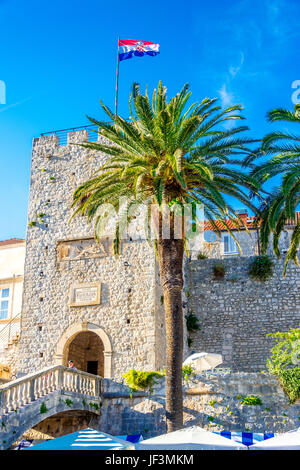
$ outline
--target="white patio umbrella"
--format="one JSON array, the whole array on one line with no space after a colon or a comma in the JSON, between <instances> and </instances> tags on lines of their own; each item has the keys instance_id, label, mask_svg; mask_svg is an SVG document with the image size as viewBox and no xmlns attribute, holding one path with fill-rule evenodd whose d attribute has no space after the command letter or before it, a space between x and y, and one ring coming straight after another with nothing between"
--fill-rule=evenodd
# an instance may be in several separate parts
<instances>
[{"instance_id":1,"label":"white patio umbrella","mask_svg":"<svg viewBox=\"0 0 300 470\"><path fill-rule=\"evenodd\" d=\"M183 365L185 365L192 364L194 367L196 372L200 372L206 370L214 368L219 365L223 362L222 356L221 354L217 354L202 352L198 353L195 353L189 356L183 363Z\"/></svg>"},{"instance_id":2,"label":"white patio umbrella","mask_svg":"<svg viewBox=\"0 0 300 470\"><path fill-rule=\"evenodd\" d=\"M134 450L134 445L130 442L108 434L88 428L83 430L69 434L53 439L44 442L30 447L26 447L24 450L76 450Z\"/></svg>"},{"instance_id":3,"label":"white patio umbrella","mask_svg":"<svg viewBox=\"0 0 300 470\"><path fill-rule=\"evenodd\" d=\"M194 450L248 450L247 446L233 441L221 436L205 430L200 427L192 426L171 433L165 434L149 439L142 441L135 445L135 450Z\"/></svg>"},{"instance_id":4,"label":"white patio umbrella","mask_svg":"<svg viewBox=\"0 0 300 470\"><path fill-rule=\"evenodd\" d=\"M253 445L249 446L249 450L300 450L300 428L281 434L276 435L276 436Z\"/></svg>"}]
</instances>

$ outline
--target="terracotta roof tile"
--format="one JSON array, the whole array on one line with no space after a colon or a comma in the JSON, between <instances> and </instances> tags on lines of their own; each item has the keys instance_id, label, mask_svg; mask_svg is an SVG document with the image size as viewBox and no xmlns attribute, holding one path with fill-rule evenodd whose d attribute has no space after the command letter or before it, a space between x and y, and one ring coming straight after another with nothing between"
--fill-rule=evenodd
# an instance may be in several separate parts
<instances>
[{"instance_id":1,"label":"terracotta roof tile","mask_svg":"<svg viewBox=\"0 0 300 470\"><path fill-rule=\"evenodd\" d=\"M0 242L0 246L16 244L18 244L22 242L25 242L25 239L13 238L10 239L1 241Z\"/></svg>"},{"instance_id":2,"label":"terracotta roof tile","mask_svg":"<svg viewBox=\"0 0 300 470\"><path fill-rule=\"evenodd\" d=\"M244 222L248 229L255 229L260 226L261 222L255 223L256 216L249 216L241 214L240 217ZM289 219L286 221L286 225L292 226L296 224L300 219L300 211L296 211L295 214L295 219ZM204 231L213 230L214 230L213 226L208 220L204 221ZM226 230L226 229L223 223L219 221L215 220L215 223L219 229L220 230ZM227 224L230 229L233 230L237 230L237 227L229 220L227 220ZM240 229L245 229L244 225L240 222Z\"/></svg>"}]
</instances>

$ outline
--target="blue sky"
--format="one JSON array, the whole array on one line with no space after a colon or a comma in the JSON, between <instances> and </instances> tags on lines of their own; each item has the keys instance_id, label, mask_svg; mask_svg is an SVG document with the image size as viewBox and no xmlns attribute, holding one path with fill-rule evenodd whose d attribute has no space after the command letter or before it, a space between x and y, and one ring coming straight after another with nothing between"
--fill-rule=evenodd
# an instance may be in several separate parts
<instances>
[{"instance_id":1,"label":"blue sky","mask_svg":"<svg viewBox=\"0 0 300 470\"><path fill-rule=\"evenodd\" d=\"M244 112L252 137L259 138L276 126L265 121L266 112L275 107L292 108L292 82L300 80L299 59L299 24L300 4L298 0L216 0L212 2L193 0L152 1L150 9L148 3L135 3L133 7L117 0L113 2L68 0L45 2L30 0L0 0L0 32L1 56L0 79L6 86L6 104L0 104L1 207L0 240L12 237L24 237L26 232L31 150L32 139L44 132L87 124L86 115L103 118L99 105L100 98L112 108L114 103L117 38L146 40L160 43L162 53L156 57L135 58L120 63L119 113L125 117L128 113L128 95L133 81L148 85L151 90L162 80L172 97L186 82L190 83L194 101L209 97L218 97L224 106L240 102L245 108Z\"/></svg>"}]
</instances>

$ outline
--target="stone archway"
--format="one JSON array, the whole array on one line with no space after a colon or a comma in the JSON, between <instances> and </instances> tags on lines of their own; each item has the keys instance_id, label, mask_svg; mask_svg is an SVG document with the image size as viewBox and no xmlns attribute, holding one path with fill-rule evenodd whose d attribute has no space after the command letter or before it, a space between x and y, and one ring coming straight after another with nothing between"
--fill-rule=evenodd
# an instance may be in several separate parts
<instances>
[{"instance_id":1,"label":"stone archway","mask_svg":"<svg viewBox=\"0 0 300 470\"><path fill-rule=\"evenodd\" d=\"M54 358L55 364L60 365L60 364L67 365L69 359L74 360L76 366L76 356L78 361L78 366L81 365L85 371L86 369L86 364L89 358L91 362L99 360L99 369L103 373L103 377L107 378L111 378L112 374L112 348L110 339L104 330L97 325L85 322L70 326L61 337L57 344L56 353ZM88 353L82 349L90 348ZM96 351L98 346L98 360ZM71 354L75 355L75 357L71 357ZM103 364L101 366L101 356ZM79 355L82 358L79 360Z\"/></svg>"},{"instance_id":2,"label":"stone archway","mask_svg":"<svg viewBox=\"0 0 300 470\"><path fill-rule=\"evenodd\" d=\"M104 347L100 337L93 332L89 331L81 331L73 339L64 352L64 365L67 366L70 359L71 359L77 369L104 377Z\"/></svg>"}]
</instances>

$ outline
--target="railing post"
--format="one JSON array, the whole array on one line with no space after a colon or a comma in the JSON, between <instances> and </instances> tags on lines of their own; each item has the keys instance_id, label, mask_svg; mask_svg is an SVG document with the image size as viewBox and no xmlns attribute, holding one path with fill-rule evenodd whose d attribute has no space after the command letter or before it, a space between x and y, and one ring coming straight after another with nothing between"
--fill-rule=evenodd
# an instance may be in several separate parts
<instances>
[{"instance_id":1,"label":"railing post","mask_svg":"<svg viewBox=\"0 0 300 470\"><path fill-rule=\"evenodd\" d=\"M30 402L33 402L35 399L35 378L33 378L32 380L31 378L30 384L30 388L29 392Z\"/></svg>"},{"instance_id":2,"label":"railing post","mask_svg":"<svg viewBox=\"0 0 300 470\"><path fill-rule=\"evenodd\" d=\"M0 391L0 415L3 415L4 413L4 403L5 395L4 391Z\"/></svg>"},{"instance_id":3,"label":"railing post","mask_svg":"<svg viewBox=\"0 0 300 470\"><path fill-rule=\"evenodd\" d=\"M80 393L80 380L81 378L79 372L77 375L77 382L76 386L77 390L77 393Z\"/></svg>"},{"instance_id":4,"label":"railing post","mask_svg":"<svg viewBox=\"0 0 300 470\"><path fill-rule=\"evenodd\" d=\"M96 378L95 389L95 393L97 397L100 396L101 390L101 386L100 388L101 383L100 379Z\"/></svg>"},{"instance_id":5,"label":"railing post","mask_svg":"<svg viewBox=\"0 0 300 470\"><path fill-rule=\"evenodd\" d=\"M63 391L64 387L64 370L61 366L58 371L58 390Z\"/></svg>"}]
</instances>

